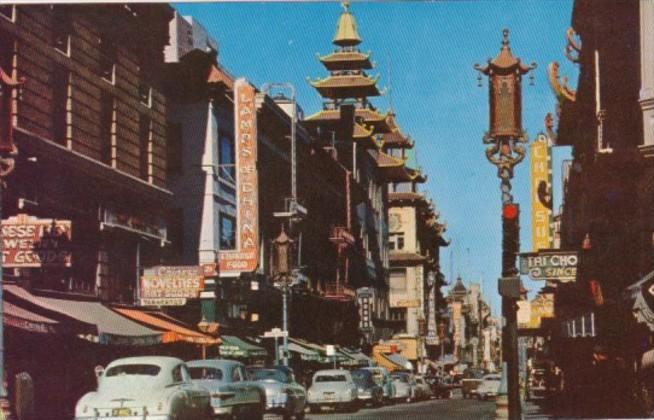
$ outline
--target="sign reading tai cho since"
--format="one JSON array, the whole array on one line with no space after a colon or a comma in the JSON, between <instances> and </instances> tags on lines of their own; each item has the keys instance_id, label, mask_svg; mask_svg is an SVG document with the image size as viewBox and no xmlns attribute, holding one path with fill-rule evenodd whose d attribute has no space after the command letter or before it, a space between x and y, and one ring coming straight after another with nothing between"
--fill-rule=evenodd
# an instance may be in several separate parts
<instances>
[{"instance_id":1,"label":"sign reading tai cho since","mask_svg":"<svg viewBox=\"0 0 654 420\"><path fill-rule=\"evenodd\" d=\"M563 282L572 282L576 279L578 260L578 256L576 252L552 252L543 251L536 253L528 253L520 254L520 273L528 275L533 280L549 280Z\"/></svg>"}]
</instances>

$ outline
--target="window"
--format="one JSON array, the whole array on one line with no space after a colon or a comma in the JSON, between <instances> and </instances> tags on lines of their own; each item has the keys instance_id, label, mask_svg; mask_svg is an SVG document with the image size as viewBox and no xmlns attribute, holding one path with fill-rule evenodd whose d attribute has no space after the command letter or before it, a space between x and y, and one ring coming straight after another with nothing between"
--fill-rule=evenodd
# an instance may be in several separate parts
<instances>
[{"instance_id":1,"label":"window","mask_svg":"<svg viewBox=\"0 0 654 420\"><path fill-rule=\"evenodd\" d=\"M221 250L230 250L235 249L236 243L236 237L235 226L236 222L235 218L227 214L221 213L220 216L220 241L219 245Z\"/></svg>"},{"instance_id":2,"label":"window","mask_svg":"<svg viewBox=\"0 0 654 420\"><path fill-rule=\"evenodd\" d=\"M140 178L146 181L150 182L151 156L151 121L147 116L141 115L139 122L139 162Z\"/></svg>"},{"instance_id":3,"label":"window","mask_svg":"<svg viewBox=\"0 0 654 420\"><path fill-rule=\"evenodd\" d=\"M109 94L102 91L101 98L100 123L101 158L102 162L115 167L115 149L114 144L115 140L114 133L114 98Z\"/></svg>"},{"instance_id":4,"label":"window","mask_svg":"<svg viewBox=\"0 0 654 420\"><path fill-rule=\"evenodd\" d=\"M155 365L141 364L130 364L126 365L122 365L114 366L107 370L104 376L107 377L130 375L157 376L161 370L159 366Z\"/></svg>"},{"instance_id":5,"label":"window","mask_svg":"<svg viewBox=\"0 0 654 420\"><path fill-rule=\"evenodd\" d=\"M402 321L406 320L406 309L404 308L391 308L390 311L390 316L391 320L398 321Z\"/></svg>"},{"instance_id":6,"label":"window","mask_svg":"<svg viewBox=\"0 0 654 420\"><path fill-rule=\"evenodd\" d=\"M71 24L69 12L67 6L59 5L52 5L53 19L53 45L56 50L68 56L70 55L70 42Z\"/></svg>"},{"instance_id":7,"label":"window","mask_svg":"<svg viewBox=\"0 0 654 420\"><path fill-rule=\"evenodd\" d=\"M182 373L182 365L177 365L172 371L172 379L173 383L177 383L184 382L184 379Z\"/></svg>"},{"instance_id":8,"label":"window","mask_svg":"<svg viewBox=\"0 0 654 420\"><path fill-rule=\"evenodd\" d=\"M242 380L242 376L241 371L239 367L234 367L232 371L232 382L238 382Z\"/></svg>"},{"instance_id":9,"label":"window","mask_svg":"<svg viewBox=\"0 0 654 420\"><path fill-rule=\"evenodd\" d=\"M116 53L116 49L115 45L111 41L104 39L100 39L100 76L107 81L111 83L115 83L115 71Z\"/></svg>"},{"instance_id":10,"label":"window","mask_svg":"<svg viewBox=\"0 0 654 420\"><path fill-rule=\"evenodd\" d=\"M404 236L402 235L397 235L397 249L399 250L403 250L404 248Z\"/></svg>"},{"instance_id":11,"label":"window","mask_svg":"<svg viewBox=\"0 0 654 420\"><path fill-rule=\"evenodd\" d=\"M182 125L178 123L168 122L167 129L167 160L166 164L168 175L176 174L181 172L183 159Z\"/></svg>"},{"instance_id":12,"label":"window","mask_svg":"<svg viewBox=\"0 0 654 420\"><path fill-rule=\"evenodd\" d=\"M223 373L221 369L208 367L189 367L189 373L191 378L195 380L202 380L200 379L209 380L223 380Z\"/></svg>"},{"instance_id":13,"label":"window","mask_svg":"<svg viewBox=\"0 0 654 420\"><path fill-rule=\"evenodd\" d=\"M69 71L63 67L59 66L54 69L52 81L53 103L52 119L53 141L63 145L68 146L69 107L70 103L69 99L70 75Z\"/></svg>"},{"instance_id":14,"label":"window","mask_svg":"<svg viewBox=\"0 0 654 420\"><path fill-rule=\"evenodd\" d=\"M220 133L219 138L219 161L220 169L219 176L222 178L234 183L236 174L235 161L235 153L234 140L232 136L225 133Z\"/></svg>"},{"instance_id":15,"label":"window","mask_svg":"<svg viewBox=\"0 0 654 420\"><path fill-rule=\"evenodd\" d=\"M390 273L390 287L391 291L398 292L407 290L406 271L405 269L393 269Z\"/></svg>"},{"instance_id":16,"label":"window","mask_svg":"<svg viewBox=\"0 0 654 420\"><path fill-rule=\"evenodd\" d=\"M151 107L152 103L152 96L151 98L152 91L151 87L147 82L148 78L146 73L143 67L139 67L139 81L138 92L141 103L142 103L148 107Z\"/></svg>"},{"instance_id":17,"label":"window","mask_svg":"<svg viewBox=\"0 0 654 420\"><path fill-rule=\"evenodd\" d=\"M389 237L389 250L393 251L397 250L398 251L403 250L405 245L404 238L404 234L400 234L394 233L396 234L390 234Z\"/></svg>"},{"instance_id":18,"label":"window","mask_svg":"<svg viewBox=\"0 0 654 420\"><path fill-rule=\"evenodd\" d=\"M0 16L1 16L13 22L15 22L15 11L16 13L15 5L0 5Z\"/></svg>"}]
</instances>

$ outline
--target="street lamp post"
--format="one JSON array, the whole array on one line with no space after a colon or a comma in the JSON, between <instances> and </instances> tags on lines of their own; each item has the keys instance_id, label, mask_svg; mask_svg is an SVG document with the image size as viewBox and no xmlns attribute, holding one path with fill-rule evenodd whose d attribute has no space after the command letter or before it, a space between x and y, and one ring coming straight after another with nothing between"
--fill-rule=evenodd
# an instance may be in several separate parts
<instances>
[{"instance_id":1,"label":"street lamp post","mask_svg":"<svg viewBox=\"0 0 654 420\"><path fill-rule=\"evenodd\" d=\"M502 383L507 385L506 394L497 397L497 417L507 416L516 420L520 418L521 406L519 394L517 302L520 296L520 280L515 265L516 255L519 251L519 206L513 202L511 191L511 181L514 167L524 159L527 136L522 128L521 111L521 77L536 68L536 64L525 65L517 58L512 55L509 45L509 30L504 28L502 46L499 54L483 66L475 63L474 67L479 73L478 80L481 87L482 74L489 77L490 128L483 138L483 143L489 145L486 150L486 157L498 170L498 176L501 180L503 237L502 244L502 277L498 282L498 287L502 300L502 311L505 322L502 339L504 367L502 371ZM504 412L508 404L508 413Z\"/></svg>"}]
</instances>

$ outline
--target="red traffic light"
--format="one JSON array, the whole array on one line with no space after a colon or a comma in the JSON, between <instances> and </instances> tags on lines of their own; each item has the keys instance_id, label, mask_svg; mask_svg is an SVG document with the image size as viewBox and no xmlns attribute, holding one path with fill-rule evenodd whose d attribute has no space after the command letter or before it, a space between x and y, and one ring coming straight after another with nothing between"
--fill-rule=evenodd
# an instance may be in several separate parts
<instances>
[{"instance_id":1,"label":"red traffic light","mask_svg":"<svg viewBox=\"0 0 654 420\"><path fill-rule=\"evenodd\" d=\"M505 204L502 209L502 217L505 219L509 219L511 220L516 219L519 213L519 208L517 204Z\"/></svg>"}]
</instances>

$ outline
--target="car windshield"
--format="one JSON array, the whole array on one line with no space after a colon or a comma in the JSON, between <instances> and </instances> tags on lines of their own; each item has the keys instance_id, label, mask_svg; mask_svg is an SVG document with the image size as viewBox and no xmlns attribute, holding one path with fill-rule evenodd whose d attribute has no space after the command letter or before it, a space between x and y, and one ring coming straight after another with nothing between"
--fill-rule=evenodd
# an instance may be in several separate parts
<instances>
[{"instance_id":1,"label":"car windshield","mask_svg":"<svg viewBox=\"0 0 654 420\"><path fill-rule=\"evenodd\" d=\"M190 375L192 379L197 380L223 380L223 374L222 370L218 368L208 367L189 367L188 370Z\"/></svg>"},{"instance_id":2,"label":"car windshield","mask_svg":"<svg viewBox=\"0 0 654 420\"><path fill-rule=\"evenodd\" d=\"M287 373L281 370L275 369L253 369L249 371L255 381L273 380L278 382L289 383L291 382L290 377Z\"/></svg>"},{"instance_id":3,"label":"car windshield","mask_svg":"<svg viewBox=\"0 0 654 420\"><path fill-rule=\"evenodd\" d=\"M371 386L374 382L373 381L372 374L367 371L360 370L352 372L352 377L354 381L358 386L367 387Z\"/></svg>"},{"instance_id":4,"label":"car windshield","mask_svg":"<svg viewBox=\"0 0 654 420\"><path fill-rule=\"evenodd\" d=\"M337 374L334 374L330 375L317 375L314 382L318 383L335 382L346 382L347 380L345 375Z\"/></svg>"},{"instance_id":5,"label":"car windshield","mask_svg":"<svg viewBox=\"0 0 654 420\"><path fill-rule=\"evenodd\" d=\"M396 380L400 381L404 383L408 383L409 382L409 378L408 375L391 375L392 380Z\"/></svg>"},{"instance_id":6,"label":"car windshield","mask_svg":"<svg viewBox=\"0 0 654 420\"><path fill-rule=\"evenodd\" d=\"M158 365L144 364L129 364L127 365L120 365L114 366L108 369L105 375L106 377L110 377L126 375L136 375L153 376L157 376L161 369Z\"/></svg>"}]
</instances>

